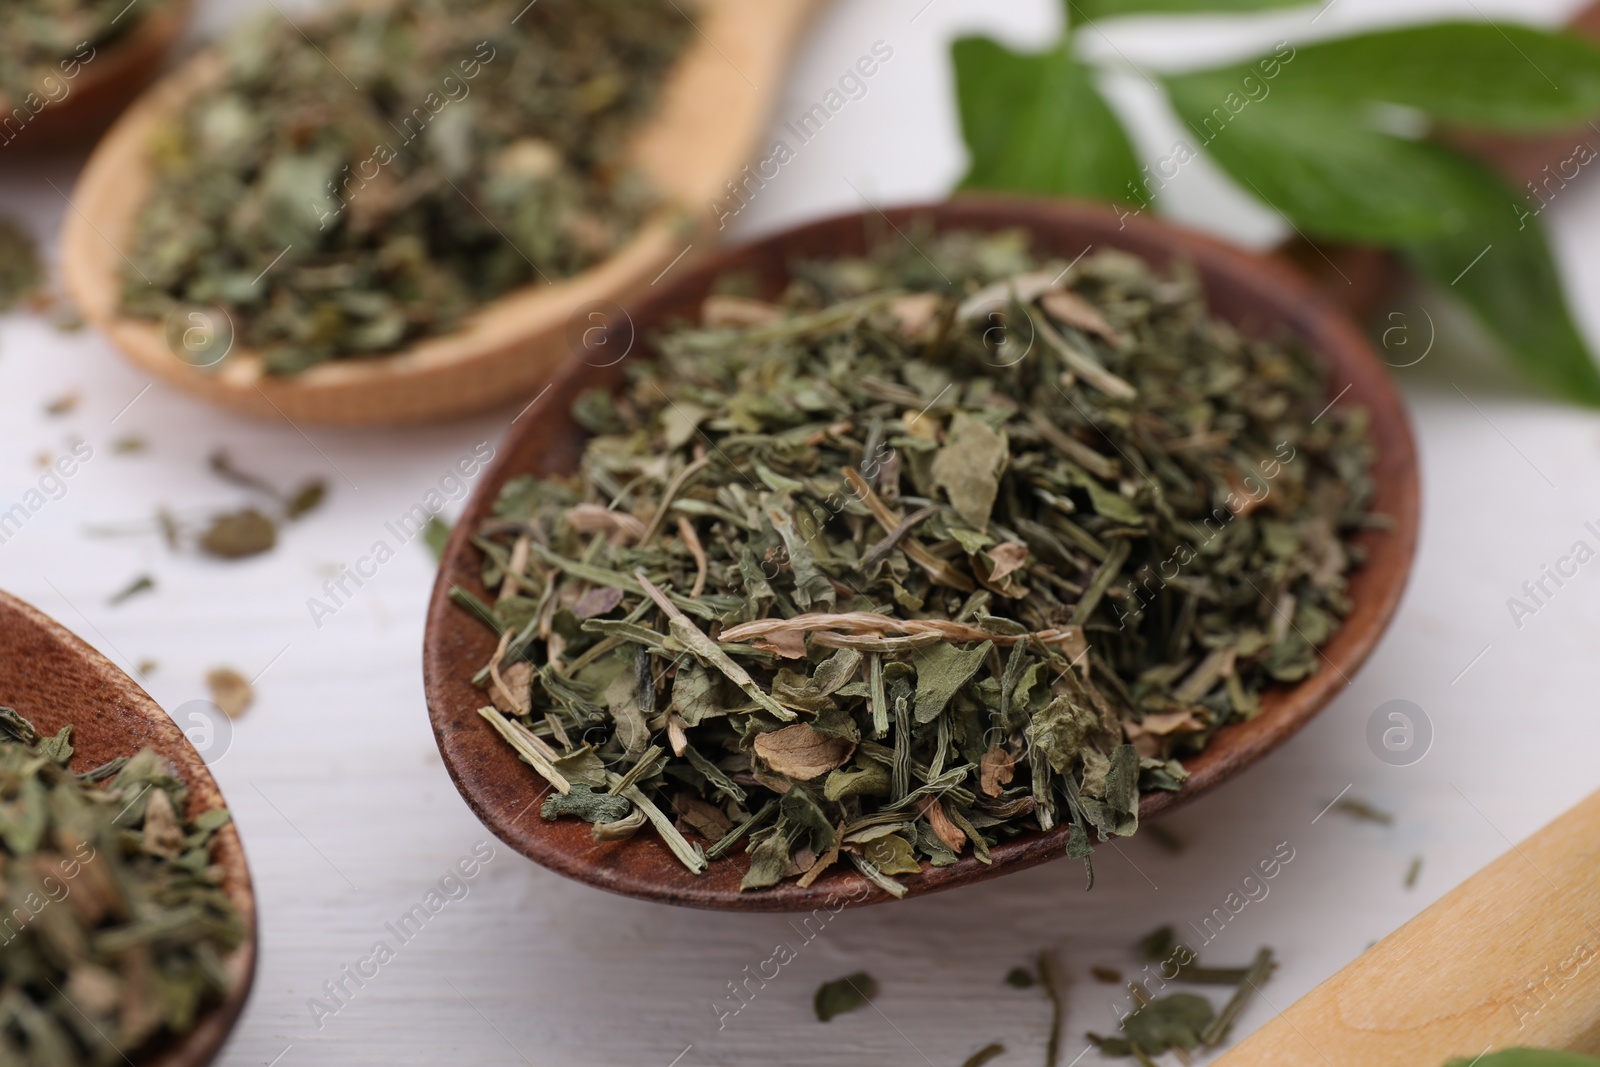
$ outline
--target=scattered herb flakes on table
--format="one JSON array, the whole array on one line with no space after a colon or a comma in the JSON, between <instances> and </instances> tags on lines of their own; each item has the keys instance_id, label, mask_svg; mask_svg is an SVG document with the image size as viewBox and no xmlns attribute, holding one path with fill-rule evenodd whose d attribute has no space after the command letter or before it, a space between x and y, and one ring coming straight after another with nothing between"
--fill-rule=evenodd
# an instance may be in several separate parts
<instances>
[{"instance_id":1,"label":"scattered herb flakes on table","mask_svg":"<svg viewBox=\"0 0 1600 1067\"><path fill-rule=\"evenodd\" d=\"M147 749L82 775L66 770L73 751L69 726L53 737L41 737L27 720L10 708L0 708L0 893L6 917L0 937L0 1062L17 1067L110 1067L155 1039L183 1034L231 985L222 961L247 935L243 924L210 861L212 837L230 818L221 808L184 820L186 789L163 758Z\"/></svg>"},{"instance_id":2,"label":"scattered herb flakes on table","mask_svg":"<svg viewBox=\"0 0 1600 1067\"><path fill-rule=\"evenodd\" d=\"M84 65L99 57L97 52L133 32L140 23L167 0L143 0L131 11L128 0L6 0L0 7L0 111L8 114L18 106L35 115L51 102L64 99Z\"/></svg>"},{"instance_id":3,"label":"scattered herb flakes on table","mask_svg":"<svg viewBox=\"0 0 1600 1067\"><path fill-rule=\"evenodd\" d=\"M813 879L842 859L897 896L897 876L975 856L1024 831L1070 825L1068 854L1088 859L1092 839L1133 834L1141 791L1180 789L1186 775L1178 759L1203 747L1220 725L1257 715L1265 688L1306 678L1348 607L1346 577L1361 555L1345 538L1368 522L1370 445L1364 412L1326 405L1323 375L1293 346L1245 338L1209 315L1190 272L1161 277L1130 255L1100 251L1073 267L1031 258L1025 235L959 233L884 246L870 258L798 263L779 305L719 294L705 301L702 324L659 337L660 361L633 360L621 394L587 392L573 410L593 435L576 476L511 479L477 538L492 605L459 590L456 599L502 634L494 659L474 678L494 703L480 712L554 788L541 813L587 819L604 840L651 826L694 872L739 848L751 854L745 889Z\"/></svg>"},{"instance_id":4,"label":"scattered herb flakes on table","mask_svg":"<svg viewBox=\"0 0 1600 1067\"><path fill-rule=\"evenodd\" d=\"M176 305L218 305L227 310L245 344L262 353L269 372L293 373L325 360L386 353L422 337L449 332L474 308L522 285L572 276L606 258L628 241L658 200L627 160L627 141L650 113L666 75L694 31L681 6L661 0L389 0L345 9L299 29L273 12L227 41L223 83L197 95L151 144L157 186L143 211L125 282L124 311L161 319Z\"/></svg>"},{"instance_id":5,"label":"scattered herb flakes on table","mask_svg":"<svg viewBox=\"0 0 1600 1067\"><path fill-rule=\"evenodd\" d=\"M8 311L37 290L41 280L41 270L36 247L30 235L9 219L0 215L0 314Z\"/></svg>"}]
</instances>

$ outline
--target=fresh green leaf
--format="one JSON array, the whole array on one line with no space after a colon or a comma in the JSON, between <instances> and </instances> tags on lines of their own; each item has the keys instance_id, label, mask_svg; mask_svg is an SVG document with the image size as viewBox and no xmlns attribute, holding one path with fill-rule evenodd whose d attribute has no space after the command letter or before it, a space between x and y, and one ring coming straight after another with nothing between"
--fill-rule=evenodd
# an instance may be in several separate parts
<instances>
[{"instance_id":1,"label":"fresh green leaf","mask_svg":"<svg viewBox=\"0 0 1600 1067\"><path fill-rule=\"evenodd\" d=\"M1020 54L983 37L959 38L952 46L960 119L971 162L962 187L996 189L1133 202L1142 177L1134 149L1120 122L1092 83L1090 70L1073 57L1066 38L1048 53Z\"/></svg>"},{"instance_id":2,"label":"fresh green leaf","mask_svg":"<svg viewBox=\"0 0 1600 1067\"><path fill-rule=\"evenodd\" d=\"M1291 50L1281 79L1258 79L1270 92L1298 102L1378 101L1415 108L1443 121L1524 133L1572 127L1600 113L1600 46L1571 33L1478 21L1421 25L1352 36Z\"/></svg>"},{"instance_id":3,"label":"fresh green leaf","mask_svg":"<svg viewBox=\"0 0 1600 1067\"><path fill-rule=\"evenodd\" d=\"M1540 224L1526 212L1513 210L1518 198L1487 171L1468 164L1473 174L1472 199L1463 201L1471 223L1456 233L1400 245L1409 264L1466 303L1491 333L1505 345L1514 364L1529 379L1563 399L1600 407L1600 373L1568 310L1559 273Z\"/></svg>"},{"instance_id":4,"label":"fresh green leaf","mask_svg":"<svg viewBox=\"0 0 1600 1067\"><path fill-rule=\"evenodd\" d=\"M1209 1000L1196 994L1178 993L1153 1000L1123 1021L1122 1027L1132 1044L1149 1055L1158 1055L1172 1048L1191 1050L1200 1045L1200 1035L1214 1019L1215 1011Z\"/></svg>"},{"instance_id":5,"label":"fresh green leaf","mask_svg":"<svg viewBox=\"0 0 1600 1067\"><path fill-rule=\"evenodd\" d=\"M1239 85L1235 72L1205 72L1165 80L1174 108L1222 168L1311 237L1387 243L1455 232L1469 224L1467 206L1477 200L1477 177L1472 166L1449 150L1433 144L1404 139L1375 130L1360 105L1292 102L1274 95L1251 101Z\"/></svg>"},{"instance_id":6,"label":"fresh green leaf","mask_svg":"<svg viewBox=\"0 0 1600 1067\"><path fill-rule=\"evenodd\" d=\"M1069 20L1073 23L1125 16L1156 14L1205 14L1244 13L1294 7L1307 6L1308 0L1065 0Z\"/></svg>"},{"instance_id":7,"label":"fresh green leaf","mask_svg":"<svg viewBox=\"0 0 1600 1067\"><path fill-rule=\"evenodd\" d=\"M819 1021L827 1022L836 1016L866 1006L878 990L876 981L867 972L857 972L842 978L823 983L814 994L814 1010Z\"/></svg>"},{"instance_id":8,"label":"fresh green leaf","mask_svg":"<svg viewBox=\"0 0 1600 1067\"><path fill-rule=\"evenodd\" d=\"M1016 989L1030 988L1038 983L1034 973L1026 968L1018 966L1011 969L1005 977L1005 981Z\"/></svg>"}]
</instances>

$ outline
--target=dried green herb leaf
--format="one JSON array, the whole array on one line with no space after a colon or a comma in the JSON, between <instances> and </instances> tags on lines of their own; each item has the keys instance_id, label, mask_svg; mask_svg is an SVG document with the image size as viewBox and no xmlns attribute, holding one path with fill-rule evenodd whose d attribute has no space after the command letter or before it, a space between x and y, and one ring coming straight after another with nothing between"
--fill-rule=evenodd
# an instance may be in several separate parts
<instances>
[{"instance_id":1,"label":"dried green herb leaf","mask_svg":"<svg viewBox=\"0 0 1600 1067\"><path fill-rule=\"evenodd\" d=\"M993 1042L976 1051L963 1062L962 1067L981 1067L1004 1053L1006 1049L1004 1045L998 1042Z\"/></svg>"},{"instance_id":2,"label":"dried green herb leaf","mask_svg":"<svg viewBox=\"0 0 1600 1067\"><path fill-rule=\"evenodd\" d=\"M238 718L246 712L255 699L254 689L249 679L232 668L219 666L208 671L205 678L213 703L230 718Z\"/></svg>"},{"instance_id":3,"label":"dried green herb leaf","mask_svg":"<svg viewBox=\"0 0 1600 1067\"><path fill-rule=\"evenodd\" d=\"M917 682L914 716L917 723L928 723L939 717L955 694L971 680L983 664L993 646L991 642L985 642L965 650L949 643L937 645L914 657Z\"/></svg>"},{"instance_id":4,"label":"dried green herb leaf","mask_svg":"<svg viewBox=\"0 0 1600 1067\"><path fill-rule=\"evenodd\" d=\"M543 801L540 810L543 819L552 820L568 815L575 816L591 823L606 823L623 819L634 807L626 798L595 790L588 785L574 784L568 794L553 792Z\"/></svg>"},{"instance_id":5,"label":"dried green herb leaf","mask_svg":"<svg viewBox=\"0 0 1600 1067\"><path fill-rule=\"evenodd\" d=\"M206 554L225 559L242 559L269 551L277 544L277 528L273 521L255 508L246 508L235 512L220 514L214 517L199 539L199 546Z\"/></svg>"},{"instance_id":6,"label":"dried green herb leaf","mask_svg":"<svg viewBox=\"0 0 1600 1067\"><path fill-rule=\"evenodd\" d=\"M827 1022L838 1015L853 1011L865 1006L878 994L877 982L867 972L857 972L850 975L824 983L819 987L814 996L814 1010L819 1021Z\"/></svg>"},{"instance_id":7,"label":"dried green herb leaf","mask_svg":"<svg viewBox=\"0 0 1600 1067\"><path fill-rule=\"evenodd\" d=\"M1193 1050L1201 1045L1201 1035L1216 1017L1215 1009L1205 997L1187 993L1176 993L1153 1000L1123 1020L1122 1028L1131 1043L1148 1055L1160 1055L1172 1049Z\"/></svg>"},{"instance_id":8,"label":"dried green herb leaf","mask_svg":"<svg viewBox=\"0 0 1600 1067\"><path fill-rule=\"evenodd\" d=\"M854 743L846 739L824 735L807 723L797 723L775 731L758 733L753 742L753 750L771 770L799 781L809 781L831 771L847 762L855 747Z\"/></svg>"},{"instance_id":9,"label":"dried green herb leaf","mask_svg":"<svg viewBox=\"0 0 1600 1067\"><path fill-rule=\"evenodd\" d=\"M1394 824L1394 816L1361 798L1347 795L1343 795L1332 803L1331 810L1348 816L1356 820L1370 822L1385 826Z\"/></svg>"},{"instance_id":10,"label":"dried green herb leaf","mask_svg":"<svg viewBox=\"0 0 1600 1067\"><path fill-rule=\"evenodd\" d=\"M944 491L958 515L977 530L987 531L991 511L999 491L999 479L1009 454L1005 435L997 433L984 421L962 412L953 417L946 442L933 459L932 472L935 485Z\"/></svg>"},{"instance_id":11,"label":"dried green herb leaf","mask_svg":"<svg viewBox=\"0 0 1600 1067\"><path fill-rule=\"evenodd\" d=\"M108 603L114 605L120 604L143 592L153 591L156 586L154 578L147 574L141 574L108 599Z\"/></svg>"},{"instance_id":12,"label":"dried green herb leaf","mask_svg":"<svg viewBox=\"0 0 1600 1067\"><path fill-rule=\"evenodd\" d=\"M327 485L323 479L311 479L301 485L285 504L285 517L292 521L300 518L314 510L322 504L326 497Z\"/></svg>"}]
</instances>

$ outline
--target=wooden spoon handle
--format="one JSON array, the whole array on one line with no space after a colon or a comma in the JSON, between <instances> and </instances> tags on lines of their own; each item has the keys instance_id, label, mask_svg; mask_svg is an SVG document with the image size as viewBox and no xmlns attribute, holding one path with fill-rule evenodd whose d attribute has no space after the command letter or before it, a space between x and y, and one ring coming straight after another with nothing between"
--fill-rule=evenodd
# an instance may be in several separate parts
<instances>
[{"instance_id":1,"label":"wooden spoon handle","mask_svg":"<svg viewBox=\"0 0 1600 1067\"><path fill-rule=\"evenodd\" d=\"M1599 791L1488 866L1305 996L1216 1062L1216 1067L1338 1067L1392 1064L1407 1067L1440 1067L1450 1056L1471 1060L1489 1049L1526 1046L1600 1053L1600 795Z\"/></svg>"}]
</instances>

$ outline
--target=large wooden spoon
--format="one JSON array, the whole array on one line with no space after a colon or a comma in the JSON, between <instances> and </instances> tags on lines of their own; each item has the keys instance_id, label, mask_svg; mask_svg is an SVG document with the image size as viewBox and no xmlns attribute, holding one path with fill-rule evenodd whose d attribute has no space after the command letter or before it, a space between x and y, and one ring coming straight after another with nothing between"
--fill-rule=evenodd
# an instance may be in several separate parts
<instances>
[{"instance_id":1,"label":"large wooden spoon","mask_svg":"<svg viewBox=\"0 0 1600 1067\"><path fill-rule=\"evenodd\" d=\"M68 724L74 725L72 769L83 771L148 746L171 761L188 789L188 816L227 805L200 755L162 709L122 671L66 629L26 603L0 591L0 705L13 707L48 734ZM233 984L224 1000L207 1011L187 1034L134 1056L133 1067L203 1067L212 1061L237 1020L249 994L257 958L255 897L237 830L230 824L215 837L214 861L223 868L224 887L251 932L247 939L222 962Z\"/></svg>"},{"instance_id":2,"label":"large wooden spoon","mask_svg":"<svg viewBox=\"0 0 1600 1067\"><path fill-rule=\"evenodd\" d=\"M1192 776L1182 792L1146 795L1140 813L1146 818L1192 799L1280 745L1343 688L1377 642L1400 600L1418 533L1418 474L1408 418L1390 377L1358 329L1284 262L1254 255L1197 233L1142 217L1122 223L1107 208L1056 201L962 198L951 203L822 220L722 254L678 274L633 309L632 335L643 339L674 318L693 318L716 278L728 269L749 272L770 299L783 288L792 259L864 252L871 234L907 233L926 223L940 230L1025 228L1040 252L1071 259L1088 249L1125 249L1165 269L1181 258L1198 269L1212 310L1250 334L1292 335L1330 369L1330 402L1362 407L1370 413L1375 450L1373 510L1393 518L1393 528L1361 535L1367 561L1350 579L1351 613L1323 650L1324 665L1313 677L1269 692L1256 719L1222 728L1201 754L1185 762ZM532 808L543 782L476 712L488 698L469 681L495 650L493 634L448 598L455 585L494 599L480 584L481 556L471 540L509 477L573 470L587 438L570 413L573 398L588 388L620 386L622 368L573 361L514 429L478 486L447 547L429 611L424 653L425 687L436 738L452 778L479 818L514 849L561 873L615 892L670 903L716 909L799 911L846 899L859 903L889 899L855 872L837 868L805 890L791 882L757 892L738 891L749 861L742 853L717 862L705 875L691 875L653 835L597 844L588 825L575 820L545 821ZM992 849L992 865L970 857L904 879L910 894L923 894L985 879L1064 855L1067 829L1019 836ZM649 358L643 340L633 358Z\"/></svg>"},{"instance_id":3,"label":"large wooden spoon","mask_svg":"<svg viewBox=\"0 0 1600 1067\"><path fill-rule=\"evenodd\" d=\"M218 81L223 68L216 53L204 53L147 92L119 121L96 149L78 182L62 239L62 268L67 287L83 314L143 368L173 385L246 415L300 422L350 425L411 423L467 413L530 395L569 356L568 321L581 309L598 301L621 302L650 284L693 245L704 245L714 216L707 206L750 159L779 86L784 62L819 0L700 0L696 13L698 33L669 79L658 113L636 142L636 161L671 203L612 258L570 279L522 288L481 308L454 334L426 339L388 356L327 362L294 377L268 377L255 353L236 347L213 372L180 360L168 346L163 323L124 316L119 309L128 249L152 180L146 152L152 130Z\"/></svg>"},{"instance_id":4,"label":"large wooden spoon","mask_svg":"<svg viewBox=\"0 0 1600 1067\"><path fill-rule=\"evenodd\" d=\"M1387 1064L1439 1067L1450 1057L1471 1061L1489 1051L1513 1047L1539 1047L1600 1054L1600 795L1599 791L1462 884L1273 1019L1216 1062L1216 1067L1316 1067Z\"/></svg>"}]
</instances>

